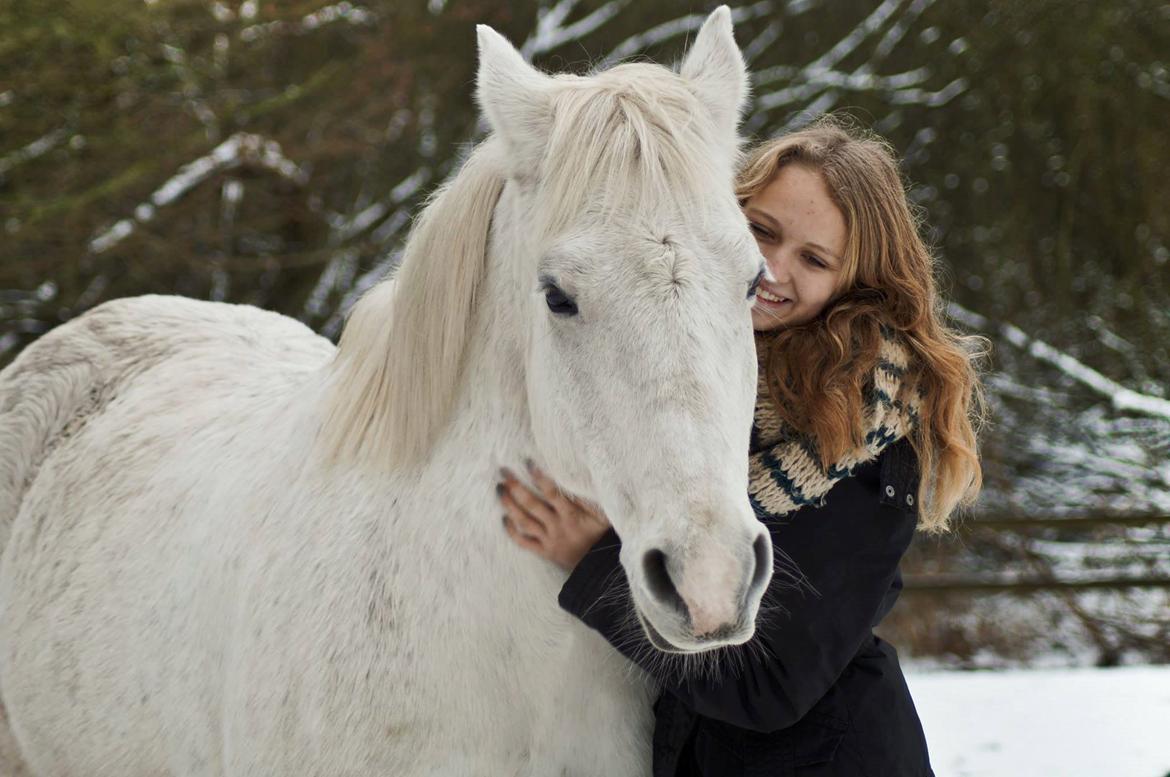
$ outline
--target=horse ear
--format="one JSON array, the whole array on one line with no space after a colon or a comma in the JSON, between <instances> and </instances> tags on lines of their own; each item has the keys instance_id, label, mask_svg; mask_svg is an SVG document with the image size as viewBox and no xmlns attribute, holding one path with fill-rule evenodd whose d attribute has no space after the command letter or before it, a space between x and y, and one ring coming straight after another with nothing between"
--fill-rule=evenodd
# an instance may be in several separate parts
<instances>
[{"instance_id":1,"label":"horse ear","mask_svg":"<svg viewBox=\"0 0 1170 777\"><path fill-rule=\"evenodd\" d=\"M717 122L736 128L741 112L746 104L749 92L749 82L746 65L734 38L731 11L724 4L709 15L681 64L680 74L691 83L701 101L708 106Z\"/></svg>"},{"instance_id":2,"label":"horse ear","mask_svg":"<svg viewBox=\"0 0 1170 777\"><path fill-rule=\"evenodd\" d=\"M514 155L534 169L543 155L544 147L550 131L552 120L550 91L553 79L529 65L507 39L486 25L477 25L479 60L477 79L477 100L492 130L503 139Z\"/></svg>"}]
</instances>

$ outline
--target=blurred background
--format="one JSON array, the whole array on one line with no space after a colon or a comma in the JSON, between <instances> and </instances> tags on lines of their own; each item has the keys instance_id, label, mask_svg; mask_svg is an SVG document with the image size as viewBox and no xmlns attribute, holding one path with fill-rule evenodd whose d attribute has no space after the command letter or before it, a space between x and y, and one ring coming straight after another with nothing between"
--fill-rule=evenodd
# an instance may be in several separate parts
<instances>
[{"instance_id":1,"label":"blurred background","mask_svg":"<svg viewBox=\"0 0 1170 777\"><path fill-rule=\"evenodd\" d=\"M768 0L734 7L736 33L754 74L754 100L744 130L758 139L795 128L824 110L843 111L892 140L944 271L953 324L992 339L995 353L987 379L993 414L983 445L988 488L958 532L941 539L920 536L906 564L907 591L881 630L919 670L1170 663L1170 154L1170 5L1156 0L938 2L931 0ZM484 1L172 0L4 0L0 5L0 367L37 336L106 299L155 291L257 305L284 312L334 339L353 300L393 267L418 204L483 133L474 109L475 23L491 23L544 69L576 71L634 56L674 62L714 3L637 0Z\"/></svg>"}]
</instances>

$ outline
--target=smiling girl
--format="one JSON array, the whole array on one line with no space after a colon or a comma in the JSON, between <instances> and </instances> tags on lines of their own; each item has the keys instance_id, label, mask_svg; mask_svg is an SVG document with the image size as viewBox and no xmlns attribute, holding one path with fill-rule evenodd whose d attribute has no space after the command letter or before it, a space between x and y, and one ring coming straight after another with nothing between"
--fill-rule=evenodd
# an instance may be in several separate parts
<instances>
[{"instance_id":1,"label":"smiling girl","mask_svg":"<svg viewBox=\"0 0 1170 777\"><path fill-rule=\"evenodd\" d=\"M954 509L975 499L982 481L974 434L982 409L974 362L982 343L953 333L942 320L932 258L921 238L892 154L886 142L826 118L809 128L762 144L750 154L739 176L736 194L770 272L759 284L752 314L761 373L751 442L749 495L758 517L768 527L780 562L751 642L724 652L700 673L680 674L632 624L619 554L620 540L598 508L569 496L532 466L531 489L507 472L500 488L507 532L517 544L570 572L559 596L560 605L657 678L664 690L655 704L654 777L737 775L932 775L924 735L893 648L872 633L902 590L898 566L916 528L943 532Z\"/></svg>"}]
</instances>

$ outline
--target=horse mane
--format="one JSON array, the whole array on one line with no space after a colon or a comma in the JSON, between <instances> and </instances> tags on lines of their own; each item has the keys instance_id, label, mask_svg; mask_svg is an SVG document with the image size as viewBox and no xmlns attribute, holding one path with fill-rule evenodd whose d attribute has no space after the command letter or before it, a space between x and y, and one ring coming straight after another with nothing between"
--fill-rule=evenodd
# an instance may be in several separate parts
<instances>
[{"instance_id":1,"label":"horse mane","mask_svg":"<svg viewBox=\"0 0 1170 777\"><path fill-rule=\"evenodd\" d=\"M451 411L472 317L471 312L481 282L492 215L506 178L495 159L497 145L489 140L475 149L456 174L432 194L412 229L397 274L376 284L353 306L339 342L321 434L330 460L358 460L392 466L422 459Z\"/></svg>"},{"instance_id":2,"label":"horse mane","mask_svg":"<svg viewBox=\"0 0 1170 777\"><path fill-rule=\"evenodd\" d=\"M538 171L511 171L506 140L493 134L473 151L460 170L429 198L406 243L400 268L394 277L376 284L354 305L342 335L333 365L320 438L328 459L364 462L378 468L401 466L424 460L452 413L484 268L493 213L508 176L536 176L540 183L542 208L533 227L542 236L556 235L587 208L610 213L642 213L665 199L678 207L723 188L731 200L736 144L734 136L722 142L709 115L685 81L661 66L637 63L621 65L590 77L558 76L551 100L551 123Z\"/></svg>"}]
</instances>

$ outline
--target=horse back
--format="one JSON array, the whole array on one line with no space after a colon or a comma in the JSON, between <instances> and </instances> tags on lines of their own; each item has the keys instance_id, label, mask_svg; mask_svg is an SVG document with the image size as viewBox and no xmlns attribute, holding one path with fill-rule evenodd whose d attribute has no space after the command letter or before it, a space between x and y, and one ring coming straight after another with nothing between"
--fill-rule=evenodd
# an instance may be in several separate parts
<instances>
[{"instance_id":1,"label":"horse back","mask_svg":"<svg viewBox=\"0 0 1170 777\"><path fill-rule=\"evenodd\" d=\"M23 351L17 359L0 373L0 556L3 552L22 500L46 459L121 395L152 372L182 362L194 381L229 381L246 373L268 373L270 380L319 368L332 356L334 346L295 320L250 306L206 302L171 296L154 295L110 301L52 330Z\"/></svg>"}]
</instances>

